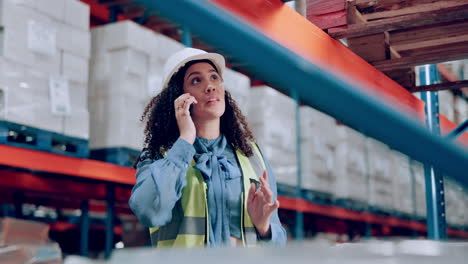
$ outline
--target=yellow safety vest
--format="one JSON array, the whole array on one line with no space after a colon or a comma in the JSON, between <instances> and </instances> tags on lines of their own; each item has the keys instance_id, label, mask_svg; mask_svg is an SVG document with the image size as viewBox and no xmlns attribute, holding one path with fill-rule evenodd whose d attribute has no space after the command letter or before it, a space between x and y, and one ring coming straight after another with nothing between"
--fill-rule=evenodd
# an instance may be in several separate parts
<instances>
[{"instance_id":1,"label":"yellow safety vest","mask_svg":"<svg viewBox=\"0 0 468 264\"><path fill-rule=\"evenodd\" d=\"M181 200L177 201L172 212L172 218L170 222L162 227L149 227L152 245L156 247L179 247L183 248L200 247L204 247L209 239L209 221L208 204L206 194L207 186L203 179L202 174L192 166L196 164L192 160L192 165L188 170L186 174L186 186L183 188ZM241 233L243 245L248 247L255 246L257 241L257 237L255 229L247 210L248 191L250 188L251 180L258 182L258 178L261 177L265 168L265 164L261 154L257 146L252 143L254 155L249 158L236 149L236 155L240 165L242 174L243 186L241 209Z\"/></svg>"}]
</instances>

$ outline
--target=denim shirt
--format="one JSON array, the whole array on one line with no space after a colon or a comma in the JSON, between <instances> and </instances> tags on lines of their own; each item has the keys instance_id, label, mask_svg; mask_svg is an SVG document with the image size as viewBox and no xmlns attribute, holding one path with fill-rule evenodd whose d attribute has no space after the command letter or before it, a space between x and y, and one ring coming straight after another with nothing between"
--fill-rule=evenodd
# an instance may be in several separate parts
<instances>
[{"instance_id":1,"label":"denim shirt","mask_svg":"<svg viewBox=\"0 0 468 264\"><path fill-rule=\"evenodd\" d=\"M207 192L210 223L210 240L207 244L211 247L230 245L230 236L241 238L240 224L242 181L240 168L233 149L229 144L225 144L224 150L215 149L222 146L221 141L226 139L221 135L218 139L210 140L197 137L193 145L180 138L174 144L163 159L155 160L147 158L137 163L136 184L133 189L129 202L130 207L142 224L148 227L163 226L171 221L173 206L181 198L182 190L186 184L185 175L193 159L199 156L202 148L206 148L211 152L218 153L218 159L225 159L220 164L221 170L214 169L210 177L202 174L209 187ZM271 238L267 243L274 245L284 245L286 241L286 233L279 220L277 209L270 218ZM275 178L269 163L265 160L270 186L274 195L274 199L277 199L277 191Z\"/></svg>"}]
</instances>

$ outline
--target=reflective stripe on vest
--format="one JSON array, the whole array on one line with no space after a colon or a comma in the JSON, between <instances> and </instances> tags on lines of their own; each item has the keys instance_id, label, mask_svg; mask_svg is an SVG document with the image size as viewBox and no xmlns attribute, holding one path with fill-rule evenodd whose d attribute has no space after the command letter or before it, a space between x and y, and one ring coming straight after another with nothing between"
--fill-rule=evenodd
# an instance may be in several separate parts
<instances>
[{"instance_id":1,"label":"reflective stripe on vest","mask_svg":"<svg viewBox=\"0 0 468 264\"><path fill-rule=\"evenodd\" d=\"M209 239L209 229L208 204L206 194L207 186L200 172L193 168L196 162L192 161L192 165L188 170L186 174L186 179L187 183L182 192L182 197L175 205L172 214L172 219L167 225L160 227L153 227L149 229L151 238L152 245L158 247L181 247L185 248L194 247L203 247ZM262 176L265 165L261 153L256 145L252 144L254 155L248 158L237 149L236 154L241 169L243 182L243 188L241 204L241 231L242 240L244 246L255 246L257 238L256 232L248 213L246 203L251 181L258 182L258 178Z\"/></svg>"},{"instance_id":2,"label":"reflective stripe on vest","mask_svg":"<svg viewBox=\"0 0 468 264\"><path fill-rule=\"evenodd\" d=\"M257 236L255 228L251 220L247 210L248 193L250 188L251 182L255 182L258 183L258 179L263 175L263 172L266 168L261 154L258 148L255 144L252 144L253 148L254 155L252 157L248 158L240 152L236 151L239 163L242 170L243 180L243 188L244 190L242 194L243 195L241 217L242 225L244 232L241 232L242 240L244 246L251 247L255 246L257 241Z\"/></svg>"}]
</instances>

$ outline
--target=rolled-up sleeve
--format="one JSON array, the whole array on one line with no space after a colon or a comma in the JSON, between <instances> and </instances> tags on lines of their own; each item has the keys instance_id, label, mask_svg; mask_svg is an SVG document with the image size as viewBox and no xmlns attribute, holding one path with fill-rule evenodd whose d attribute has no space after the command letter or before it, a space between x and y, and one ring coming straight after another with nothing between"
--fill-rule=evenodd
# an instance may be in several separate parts
<instances>
[{"instance_id":1,"label":"rolled-up sleeve","mask_svg":"<svg viewBox=\"0 0 468 264\"><path fill-rule=\"evenodd\" d=\"M188 169L191 164L195 151L194 146L180 138L179 138L168 152L165 158L157 160L146 158L137 163L136 183L132 190L131 196L129 200L129 205L131 209L138 218L142 224L148 227L162 226L166 224L171 220L172 212L176 202L181 198L182 190L186 184L185 176Z\"/></svg>"}]
</instances>

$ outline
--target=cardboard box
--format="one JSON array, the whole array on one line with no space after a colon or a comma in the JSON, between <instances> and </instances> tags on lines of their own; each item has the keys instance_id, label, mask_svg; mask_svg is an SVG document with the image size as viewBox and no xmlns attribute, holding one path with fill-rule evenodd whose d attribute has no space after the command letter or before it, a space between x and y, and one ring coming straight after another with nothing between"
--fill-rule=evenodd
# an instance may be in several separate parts
<instances>
[{"instance_id":1,"label":"cardboard box","mask_svg":"<svg viewBox=\"0 0 468 264\"><path fill-rule=\"evenodd\" d=\"M333 172L335 165L335 157L336 155L334 149L329 148L322 142L307 141L302 143L301 149L302 149L302 175L303 188L333 194L336 187L336 176Z\"/></svg>"},{"instance_id":2,"label":"cardboard box","mask_svg":"<svg viewBox=\"0 0 468 264\"><path fill-rule=\"evenodd\" d=\"M439 96L439 113L440 113L446 117L451 121L454 122L455 120L455 113L454 109L455 99L453 93L450 91L440 91L438 92Z\"/></svg>"},{"instance_id":3,"label":"cardboard box","mask_svg":"<svg viewBox=\"0 0 468 264\"><path fill-rule=\"evenodd\" d=\"M5 246L24 244L36 244L38 245L46 243L48 239L49 229L49 225L43 223L23 220L11 218L4 218L0 220L0 246L4 247Z\"/></svg>"},{"instance_id":4,"label":"cardboard box","mask_svg":"<svg viewBox=\"0 0 468 264\"><path fill-rule=\"evenodd\" d=\"M158 51L158 42L156 39L156 34L148 29L131 21L128 20L96 27L91 30L93 51L93 57L101 55L110 50L126 48L130 48L150 54L151 50Z\"/></svg>"},{"instance_id":5,"label":"cardboard box","mask_svg":"<svg viewBox=\"0 0 468 264\"><path fill-rule=\"evenodd\" d=\"M338 143L336 149L336 164L333 172L336 176L336 186L335 197L349 199L367 203L369 198L368 189L367 169L365 153L365 137L358 132L347 127L342 126L339 131L341 140Z\"/></svg>"},{"instance_id":6,"label":"cardboard box","mask_svg":"<svg viewBox=\"0 0 468 264\"><path fill-rule=\"evenodd\" d=\"M8 121L57 132L61 132L61 118L52 114L48 79L46 78L47 74L25 66L3 59L1 63L2 72L0 74L0 88L2 100L2 114L1 118Z\"/></svg>"},{"instance_id":7,"label":"cardboard box","mask_svg":"<svg viewBox=\"0 0 468 264\"><path fill-rule=\"evenodd\" d=\"M60 57L57 53L57 34L58 24L51 19L35 10L20 5L16 5L9 1L5 1L1 3L1 24L4 30L0 32L3 44L0 56L6 57L11 60L28 66L40 68L42 71L53 74L58 74L60 65Z\"/></svg>"},{"instance_id":8,"label":"cardboard box","mask_svg":"<svg viewBox=\"0 0 468 264\"><path fill-rule=\"evenodd\" d=\"M32 253L28 251L23 247L19 246L7 246L9 247L0 248L0 260L2 260L2 264L9 264L26 263L34 257Z\"/></svg>"},{"instance_id":9,"label":"cardboard box","mask_svg":"<svg viewBox=\"0 0 468 264\"><path fill-rule=\"evenodd\" d=\"M375 178L379 179L383 181L391 181L392 177L389 172L391 163L390 162L391 158L390 153L388 146L376 140L371 138L366 138L366 146L369 159L369 174L371 178Z\"/></svg>"},{"instance_id":10,"label":"cardboard box","mask_svg":"<svg viewBox=\"0 0 468 264\"><path fill-rule=\"evenodd\" d=\"M283 149L280 147L273 144L263 144L259 142L259 145L263 155L267 159L270 164L274 174L276 178L277 183L284 184L292 186L296 186L297 182L297 158L296 153L294 149Z\"/></svg>"},{"instance_id":11,"label":"cardboard box","mask_svg":"<svg viewBox=\"0 0 468 264\"><path fill-rule=\"evenodd\" d=\"M157 41L157 46L150 49L153 53L151 54L152 58L153 56L157 56L160 60L164 62L173 54L185 48L185 46L179 42L178 42L173 39L163 35L159 34L156 35Z\"/></svg>"},{"instance_id":12,"label":"cardboard box","mask_svg":"<svg viewBox=\"0 0 468 264\"><path fill-rule=\"evenodd\" d=\"M256 123L250 122L249 124L252 131L255 137L259 143L267 145L268 144L273 144L284 149L295 149L296 143L295 121L289 120L269 118L265 118L265 121L261 123Z\"/></svg>"},{"instance_id":13,"label":"cardboard box","mask_svg":"<svg viewBox=\"0 0 468 264\"><path fill-rule=\"evenodd\" d=\"M68 136L75 137L83 139L89 139L89 135L90 117L89 113L87 109L79 108L72 108L72 113L68 116L63 118L64 122L63 131L62 133Z\"/></svg>"},{"instance_id":14,"label":"cardboard box","mask_svg":"<svg viewBox=\"0 0 468 264\"><path fill-rule=\"evenodd\" d=\"M418 217L426 217L426 199L424 169L423 164L413 160L411 162L411 168L414 174L415 178L415 187L416 197L416 206L415 211Z\"/></svg>"},{"instance_id":15,"label":"cardboard box","mask_svg":"<svg viewBox=\"0 0 468 264\"><path fill-rule=\"evenodd\" d=\"M35 9L44 14L58 21L63 21L68 17L64 16L70 14L65 14L65 9L66 3L70 1L70 0L35 0Z\"/></svg>"},{"instance_id":16,"label":"cardboard box","mask_svg":"<svg viewBox=\"0 0 468 264\"><path fill-rule=\"evenodd\" d=\"M114 95L119 95L125 97L138 98L141 100L147 99L147 79L141 76L120 71L120 72L117 71L112 77L95 80L91 79L89 85L89 97L100 97Z\"/></svg>"},{"instance_id":17,"label":"cardboard box","mask_svg":"<svg viewBox=\"0 0 468 264\"><path fill-rule=\"evenodd\" d=\"M7 93L7 105L4 117L3 118L4 120L49 131L60 133L62 132L62 117L52 114L51 109L50 102L46 96L42 98L30 98L21 102L21 104L17 104L11 103L14 99L12 95ZM16 98L20 97L22 95L17 95ZM28 101L33 101L33 103L28 103Z\"/></svg>"},{"instance_id":18,"label":"cardboard box","mask_svg":"<svg viewBox=\"0 0 468 264\"><path fill-rule=\"evenodd\" d=\"M455 114L454 119L455 117L455 123L460 124L464 122L466 120L468 120L468 104L466 100L467 99L462 98L459 96L458 95L455 99L455 106L454 104L455 110Z\"/></svg>"},{"instance_id":19,"label":"cardboard box","mask_svg":"<svg viewBox=\"0 0 468 264\"><path fill-rule=\"evenodd\" d=\"M223 82L225 90L230 92L234 100L244 115L247 115L248 109L248 103L250 96L250 91L251 85L249 77L237 72L230 69L226 69L223 78L224 82Z\"/></svg>"},{"instance_id":20,"label":"cardboard box","mask_svg":"<svg viewBox=\"0 0 468 264\"><path fill-rule=\"evenodd\" d=\"M90 148L95 149L99 148L122 147L126 147L137 150L141 149L143 145L143 128L144 124L139 121L144 107L143 102L137 98L127 97L119 95L113 95L104 97L92 97L89 102L90 120Z\"/></svg>"},{"instance_id":21,"label":"cardboard box","mask_svg":"<svg viewBox=\"0 0 468 264\"><path fill-rule=\"evenodd\" d=\"M257 86L250 89L250 101L248 109L248 113L247 117L250 122L255 123L262 122L267 119L272 118L278 118L284 120L295 120L295 104L294 100L287 96L282 94L270 87L266 86Z\"/></svg>"},{"instance_id":22,"label":"cardboard box","mask_svg":"<svg viewBox=\"0 0 468 264\"><path fill-rule=\"evenodd\" d=\"M88 85L85 83L81 83L73 81L69 81L70 100L72 112L74 110L87 110L88 108Z\"/></svg>"},{"instance_id":23,"label":"cardboard box","mask_svg":"<svg viewBox=\"0 0 468 264\"><path fill-rule=\"evenodd\" d=\"M143 52L130 48L123 48L121 49L114 49L108 52L108 56L110 56L109 64L111 62L111 74L114 75L121 71L141 76L145 79L148 73L149 63L149 57Z\"/></svg>"},{"instance_id":24,"label":"cardboard box","mask_svg":"<svg viewBox=\"0 0 468 264\"><path fill-rule=\"evenodd\" d=\"M408 214L414 214L413 193L413 182L414 180L411 174L409 157L399 152L393 151L391 155L391 160L392 164L390 168L390 174L394 178L393 185L393 205L395 210Z\"/></svg>"},{"instance_id":25,"label":"cardboard box","mask_svg":"<svg viewBox=\"0 0 468 264\"><path fill-rule=\"evenodd\" d=\"M61 75L66 76L69 80L82 83L88 83L89 66L89 62L87 58L79 57L65 51L61 51Z\"/></svg>"},{"instance_id":26,"label":"cardboard box","mask_svg":"<svg viewBox=\"0 0 468 264\"><path fill-rule=\"evenodd\" d=\"M65 23L75 27L80 30L87 31L89 30L90 18L90 9L89 5L77 0L66 0L68 1L58 0L64 3L64 12L65 16L64 19Z\"/></svg>"},{"instance_id":27,"label":"cardboard box","mask_svg":"<svg viewBox=\"0 0 468 264\"><path fill-rule=\"evenodd\" d=\"M58 28L57 39L57 45L58 49L72 54L79 57L84 58L89 58L91 51L91 33L87 30L82 30L66 24L60 24Z\"/></svg>"}]
</instances>

